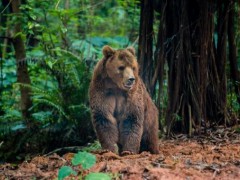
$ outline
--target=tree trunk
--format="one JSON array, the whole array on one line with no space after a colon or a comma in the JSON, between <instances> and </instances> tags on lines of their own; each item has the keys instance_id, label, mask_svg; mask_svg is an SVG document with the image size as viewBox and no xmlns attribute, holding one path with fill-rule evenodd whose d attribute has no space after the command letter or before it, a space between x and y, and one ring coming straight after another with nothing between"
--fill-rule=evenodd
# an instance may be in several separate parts
<instances>
[{"instance_id":1,"label":"tree trunk","mask_svg":"<svg viewBox=\"0 0 240 180\"><path fill-rule=\"evenodd\" d=\"M140 74L146 86L148 91L152 94L153 93L153 89L151 86L151 78L152 80L154 66L153 65L153 10L153 0L142 0L141 3L140 27L139 37L138 58L139 63L140 67Z\"/></svg>"},{"instance_id":2,"label":"tree trunk","mask_svg":"<svg viewBox=\"0 0 240 180\"><path fill-rule=\"evenodd\" d=\"M143 1L142 2L140 31L139 52L139 59L144 81L152 94L158 80L160 89L162 84L164 60L166 58L168 66L168 104L166 116L167 133L169 136L172 131L186 133L190 136L194 133L200 133L202 124L205 128L218 123L224 124L228 123L226 106L227 102L226 73L227 45L227 32L229 32L229 46L231 46L229 53L232 63L231 67L234 68L232 78L235 82L239 82L237 69L236 50L236 45L234 41L234 32L233 19L230 10L229 22L228 26L229 0L212 1L204 0L181 0L177 1L173 0L155 0L154 8L159 12L161 16L156 48L153 60L152 55L152 22L150 19L153 15L151 11L153 11L151 1ZM235 92L239 95L239 86L235 87ZM215 17L217 17L217 23L213 22ZM158 96L162 93L159 91Z\"/></svg>"},{"instance_id":3,"label":"tree trunk","mask_svg":"<svg viewBox=\"0 0 240 180\"><path fill-rule=\"evenodd\" d=\"M227 35L228 19L228 15L229 5L228 0L219 0L217 4L218 9L217 30L218 37L216 55L216 59L215 64L216 62L217 71L219 82L217 85L218 88L213 88L216 90L217 89L219 93L216 94L216 101L219 104L215 106L216 110L216 121L219 123L227 123L227 111L226 107L227 103L227 89L226 82L227 84L226 77L226 69L227 51L226 53L227 47Z\"/></svg>"},{"instance_id":4,"label":"tree trunk","mask_svg":"<svg viewBox=\"0 0 240 180\"><path fill-rule=\"evenodd\" d=\"M172 130L187 133L191 136L193 132L199 133L202 123L207 124L211 124L219 122L225 122L226 116L226 73L225 69L226 61L226 42L227 14L228 5L226 1L218 3L218 38L218 44L215 52L213 44L214 22L214 2L210 1L190 0L184 0L178 1L170 0L166 2L166 39L165 45L166 47L166 55L169 69L168 76L168 107L166 117L167 130L168 136Z\"/></svg>"},{"instance_id":5,"label":"tree trunk","mask_svg":"<svg viewBox=\"0 0 240 180\"><path fill-rule=\"evenodd\" d=\"M17 68L17 82L19 83L26 84L30 84L30 78L28 72L28 68L26 58L26 52L24 43L23 39L21 35L21 24L20 22L15 25L14 30L13 46L14 46L16 60ZM32 105L32 102L30 98L30 89L22 86L20 86L21 98L20 106L23 118L25 119L27 124L30 122L30 116L29 109ZM20 13L20 9L19 8L21 4L20 0L15 0L13 1L12 2L12 9L13 13Z\"/></svg>"},{"instance_id":6,"label":"tree trunk","mask_svg":"<svg viewBox=\"0 0 240 180\"><path fill-rule=\"evenodd\" d=\"M191 3L187 0L177 1L172 0L167 2L166 27L167 45L167 59L169 68L168 77L168 97L169 99L167 112L166 116L167 132L168 136L172 130L179 131L187 133L191 136L192 132L192 126L198 127L199 125L200 118L199 95L198 97L199 92L198 87L196 73L194 69L194 65L196 62L196 57L191 57L194 53L192 52L194 47L191 43L191 40L195 41L196 35L195 31L191 32L191 28L190 28L193 23L198 16L198 14L196 16L194 13L199 13L195 6L193 14L189 11Z\"/></svg>"},{"instance_id":7,"label":"tree trunk","mask_svg":"<svg viewBox=\"0 0 240 180\"><path fill-rule=\"evenodd\" d=\"M214 2L202 1L198 0L198 4L200 9L199 17L197 18L201 17L197 26L198 28L199 34L196 34L195 38L196 44L196 50L193 56L196 56L196 65L195 63L196 68L195 68L199 89L199 95L198 93L199 101L199 105L201 116L200 114L201 120L199 120L198 125L203 125L205 128L207 124L209 124L209 116L207 116L207 112L209 111L208 107L207 96L208 83L212 80L216 83L216 79L212 79L210 78L212 73L215 73L209 69L209 64L211 64L211 62L214 62L215 56L212 52L213 52L213 46L214 22L214 15L215 9L213 3ZM198 38L199 36L199 40L197 40Z\"/></svg>"},{"instance_id":8,"label":"tree trunk","mask_svg":"<svg viewBox=\"0 0 240 180\"><path fill-rule=\"evenodd\" d=\"M158 11L161 15L160 23L159 24L157 40L156 48L154 54L154 59L156 63L154 73L151 82L151 88L154 89L156 88L156 85L158 81L159 89L158 87L158 92L156 92L157 96L157 99L156 104L159 109L159 119L163 119L163 118L165 115L165 109L162 109L164 108L160 106L160 102L164 99L162 99L163 95L163 89L164 71L165 61L166 57L165 50L166 49L164 45L166 38L166 30L165 26L166 12L166 0L162 1L164 2L157 2L156 0L154 6L156 11ZM162 125L160 121L159 123L160 127L163 132L163 123Z\"/></svg>"}]
</instances>

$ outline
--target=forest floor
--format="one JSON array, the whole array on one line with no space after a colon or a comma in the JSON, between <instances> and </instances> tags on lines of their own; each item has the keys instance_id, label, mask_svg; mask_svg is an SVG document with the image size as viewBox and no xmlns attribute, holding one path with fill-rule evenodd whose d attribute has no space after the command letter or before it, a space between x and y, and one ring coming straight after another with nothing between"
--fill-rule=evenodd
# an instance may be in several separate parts
<instances>
[{"instance_id":1,"label":"forest floor","mask_svg":"<svg viewBox=\"0 0 240 180\"><path fill-rule=\"evenodd\" d=\"M134 180L149 179L183 179L187 180L198 179L224 179L228 180L233 179L240 179L240 134L229 128L220 128L213 132L209 131L206 135L194 137L190 139L183 135L178 135L171 139L165 140L161 139L159 144L160 154L156 155L152 155L146 152L135 155L129 155L121 157L111 152L101 151L91 152L97 156L97 163L92 168L83 171L82 176L83 176L91 172L101 172L108 173L114 179L130 179ZM47 156L37 156L33 158L30 161L15 165L7 163L0 165L0 179L56 179L58 175L58 169L64 165L69 165L74 153L68 153L62 156L55 154ZM75 171L79 172L79 168L73 167ZM77 179L75 177L71 179Z\"/></svg>"}]
</instances>

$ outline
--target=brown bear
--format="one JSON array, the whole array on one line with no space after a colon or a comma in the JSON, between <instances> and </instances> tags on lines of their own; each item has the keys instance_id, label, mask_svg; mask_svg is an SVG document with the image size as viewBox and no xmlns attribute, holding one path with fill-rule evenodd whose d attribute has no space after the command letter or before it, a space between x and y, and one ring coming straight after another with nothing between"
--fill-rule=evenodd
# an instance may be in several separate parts
<instances>
[{"instance_id":1,"label":"brown bear","mask_svg":"<svg viewBox=\"0 0 240 180\"><path fill-rule=\"evenodd\" d=\"M125 49L115 50L108 46L104 46L102 51L104 56L96 65L90 85L89 95L90 97L90 104L93 124L98 138L101 144L102 148L116 153L118 147L119 154L138 153L144 151L149 151L154 154L158 153L158 111L146 89L144 84L138 74L139 70L134 48L130 47Z\"/></svg>"}]
</instances>

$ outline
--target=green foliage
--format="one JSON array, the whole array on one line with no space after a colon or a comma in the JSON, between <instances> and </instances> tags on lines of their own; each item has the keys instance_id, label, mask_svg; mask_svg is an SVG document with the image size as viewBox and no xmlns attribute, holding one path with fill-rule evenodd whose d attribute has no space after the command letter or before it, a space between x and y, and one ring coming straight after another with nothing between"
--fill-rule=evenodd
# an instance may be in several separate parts
<instances>
[{"instance_id":1,"label":"green foliage","mask_svg":"<svg viewBox=\"0 0 240 180\"><path fill-rule=\"evenodd\" d=\"M81 117L90 119L89 109L86 105L87 101L87 95L91 74L85 63L78 57L72 53L68 51L60 49L53 49L58 55L58 59L49 58L41 62L49 70L45 73L49 73L50 70L51 75L56 78L58 82L54 83L49 82L49 77L50 75L46 75L46 82L39 83L36 81L39 85L37 86L21 84L20 85L31 89L34 105L31 110L35 111L37 108L41 113L37 112L33 113L33 118L41 119L43 121L45 117L48 123L63 121L77 122ZM43 106L45 110L48 106L48 112L41 110ZM41 54L40 51L35 51L35 53ZM50 115L52 115L52 119Z\"/></svg>"},{"instance_id":2,"label":"green foliage","mask_svg":"<svg viewBox=\"0 0 240 180\"><path fill-rule=\"evenodd\" d=\"M101 145L99 141L97 140L95 141L88 146L83 148L83 151L87 151L87 152L99 150L101 149Z\"/></svg>"},{"instance_id":3,"label":"green foliage","mask_svg":"<svg viewBox=\"0 0 240 180\"><path fill-rule=\"evenodd\" d=\"M239 114L240 112L240 105L238 101L238 99L240 96L240 95L235 93L235 89L234 91L235 86L239 86L240 84L240 83L236 81L237 82L231 81L229 78L227 86L228 90L227 88L228 93L227 96L227 107L231 112L232 113Z\"/></svg>"},{"instance_id":4,"label":"green foliage","mask_svg":"<svg viewBox=\"0 0 240 180\"><path fill-rule=\"evenodd\" d=\"M229 108L230 109L234 112L236 112L234 113L240 112L240 104L238 103L237 96L235 93L230 93L232 94L227 94L227 105Z\"/></svg>"},{"instance_id":5,"label":"green foliage","mask_svg":"<svg viewBox=\"0 0 240 180\"><path fill-rule=\"evenodd\" d=\"M79 152L76 154L75 155L72 160L72 165L75 166L81 165L82 169L82 170L86 170L90 168L94 165L96 164L96 156L90 153L83 151L84 152ZM60 168L58 174L58 179L61 180L70 175L75 175L76 177L77 173L69 166L64 166ZM112 178L108 175L103 173L90 173L84 178L87 180L109 180ZM80 172L80 179L82 179L82 172Z\"/></svg>"},{"instance_id":6,"label":"green foliage","mask_svg":"<svg viewBox=\"0 0 240 180\"><path fill-rule=\"evenodd\" d=\"M181 121L182 119L182 117L175 113L174 115L173 115L175 120L177 121Z\"/></svg>"},{"instance_id":7,"label":"green foliage","mask_svg":"<svg viewBox=\"0 0 240 180\"><path fill-rule=\"evenodd\" d=\"M74 166L79 165L81 164L83 169L86 170L84 169L88 169L92 167L96 162L96 157L93 155L89 153L85 152L77 152L79 153L75 154L74 158L72 159L72 163Z\"/></svg>"},{"instance_id":8,"label":"green foliage","mask_svg":"<svg viewBox=\"0 0 240 180\"><path fill-rule=\"evenodd\" d=\"M87 180L111 180L111 177L109 175L102 173L92 173L88 174L85 178Z\"/></svg>"},{"instance_id":9,"label":"green foliage","mask_svg":"<svg viewBox=\"0 0 240 180\"><path fill-rule=\"evenodd\" d=\"M58 179L61 180L62 180L66 177L72 174L73 175L77 175L77 174L71 167L67 166L64 166L60 168L58 174Z\"/></svg>"}]
</instances>

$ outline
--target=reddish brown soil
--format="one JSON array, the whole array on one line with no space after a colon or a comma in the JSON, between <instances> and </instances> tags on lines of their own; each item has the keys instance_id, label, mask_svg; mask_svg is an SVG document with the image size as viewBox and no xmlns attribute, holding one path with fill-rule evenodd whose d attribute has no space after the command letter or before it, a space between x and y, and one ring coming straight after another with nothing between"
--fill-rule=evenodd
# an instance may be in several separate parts
<instances>
[{"instance_id":1,"label":"reddish brown soil","mask_svg":"<svg viewBox=\"0 0 240 180\"><path fill-rule=\"evenodd\" d=\"M213 133L209 132L206 136L189 139L183 135L179 135L171 140L160 140L160 155L152 155L146 152L136 155L130 155L122 157L119 156L110 152L95 152L97 159L97 164L93 166L90 170L84 171L84 175L90 172L100 172L111 173L112 179L130 179L134 180L149 179L185 179L224 179L228 180L233 179L240 179L240 134L236 133L229 129L220 129ZM57 177L58 170L61 166L70 164L70 161L73 156L72 152L61 157L55 154L48 156L40 156L34 157L31 161L20 164L16 166L9 164L0 165L0 179L53 179ZM81 167L73 167L78 173Z\"/></svg>"}]
</instances>

